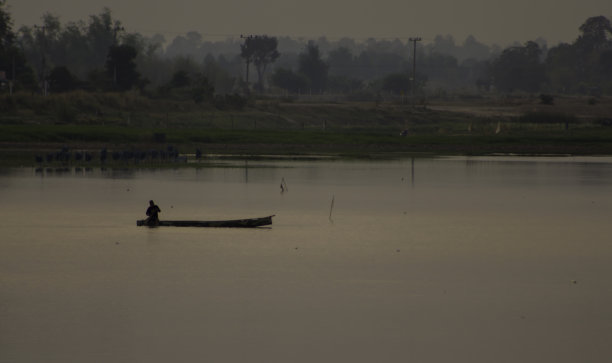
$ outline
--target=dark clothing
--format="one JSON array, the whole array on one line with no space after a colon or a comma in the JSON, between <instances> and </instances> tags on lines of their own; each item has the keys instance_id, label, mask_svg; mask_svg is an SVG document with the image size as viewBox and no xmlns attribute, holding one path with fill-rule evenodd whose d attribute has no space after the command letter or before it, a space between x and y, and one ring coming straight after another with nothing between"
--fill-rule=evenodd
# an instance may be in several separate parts
<instances>
[{"instance_id":1,"label":"dark clothing","mask_svg":"<svg viewBox=\"0 0 612 363\"><path fill-rule=\"evenodd\" d=\"M147 224L151 225L155 225L159 223L159 218L157 214L161 212L160 208L156 205L152 204L147 208L146 215L148 216L147 220Z\"/></svg>"}]
</instances>

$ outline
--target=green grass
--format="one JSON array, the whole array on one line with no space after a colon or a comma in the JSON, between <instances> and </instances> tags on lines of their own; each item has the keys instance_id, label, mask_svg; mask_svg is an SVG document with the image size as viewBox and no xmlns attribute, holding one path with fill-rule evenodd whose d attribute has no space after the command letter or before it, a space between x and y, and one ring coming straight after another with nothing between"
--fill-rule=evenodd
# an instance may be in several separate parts
<instances>
[{"instance_id":1,"label":"green grass","mask_svg":"<svg viewBox=\"0 0 612 363\"><path fill-rule=\"evenodd\" d=\"M498 134L491 132L457 133L452 128L441 125L430 128L421 129L417 127L406 137L400 137L396 129L390 128L360 128L350 129L332 128L315 130L311 129L249 129L201 128L178 127L174 128L145 128L130 126L67 125L10 125L0 125L0 142L11 143L75 143L124 144L128 143L143 144L156 144L155 134L165 134L165 143L186 144L237 144L320 145L330 144L341 145L366 145L370 144L389 145L439 144L462 145L494 144L573 143L608 143L612 138L612 127L588 127L571 129L567 131L561 127L550 129L511 129Z\"/></svg>"},{"instance_id":2,"label":"green grass","mask_svg":"<svg viewBox=\"0 0 612 363\"><path fill-rule=\"evenodd\" d=\"M518 116L480 116L476 113L441 111L388 103L379 105L365 102L341 103L286 103L273 99L253 101L243 110L218 110L209 105L197 105L189 101L156 100L133 94L105 94L77 92L46 97L28 95L0 96L0 151L4 157L16 148L33 152L63 145L81 148L136 148L145 149L162 148L169 144L176 145L185 150L194 150L197 146L208 152L243 154L304 154L321 153L364 156L385 153L410 153L419 152L450 154L527 153L612 154L612 124L600 114L590 118L557 111L524 112ZM401 130L408 130L408 137L398 136Z\"/></svg>"}]
</instances>

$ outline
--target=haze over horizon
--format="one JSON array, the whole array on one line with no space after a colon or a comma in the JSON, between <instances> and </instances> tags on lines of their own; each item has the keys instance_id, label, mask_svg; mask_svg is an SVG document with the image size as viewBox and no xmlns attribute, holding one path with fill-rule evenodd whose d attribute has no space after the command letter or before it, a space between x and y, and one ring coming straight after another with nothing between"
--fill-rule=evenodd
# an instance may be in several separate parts
<instances>
[{"instance_id":1,"label":"haze over horizon","mask_svg":"<svg viewBox=\"0 0 612 363\"><path fill-rule=\"evenodd\" d=\"M119 20L128 32L137 32L144 35L163 34L169 42L175 37L190 31L196 31L202 34L205 40L218 40L245 34L263 34L314 39L324 36L331 40L346 37L357 39L377 38L404 39L420 35L425 43L433 41L436 35L452 35L459 45L470 34L483 43L505 46L512 43L545 38L550 46L562 42L571 42L577 38L580 26L588 17L602 15L610 18L612 14L612 2L608 0L591 0L558 2L554 0L516 0L512 2L480 0L467 0L460 2L449 0L432 0L427 3L399 3L388 0L381 0L376 2L361 0L341 0L333 2L318 0L303 2L287 0L262 0L258 2L245 3L235 0L213 0L206 3L196 3L186 0L176 0L172 2L151 2L144 0L56 0L52 5L46 0L7 0L16 30L23 25L41 24L41 16L47 12L59 17L63 24L73 21L88 20L89 15L98 14L106 7L110 9L115 20Z\"/></svg>"}]
</instances>

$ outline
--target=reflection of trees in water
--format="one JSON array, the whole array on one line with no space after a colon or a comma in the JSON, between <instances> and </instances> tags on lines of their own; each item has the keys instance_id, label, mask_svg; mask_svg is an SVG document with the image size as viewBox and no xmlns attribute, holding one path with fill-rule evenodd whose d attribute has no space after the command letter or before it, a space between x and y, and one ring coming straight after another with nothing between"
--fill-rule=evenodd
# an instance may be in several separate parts
<instances>
[{"instance_id":1,"label":"reflection of trees in water","mask_svg":"<svg viewBox=\"0 0 612 363\"><path fill-rule=\"evenodd\" d=\"M137 177L137 169L131 168L120 168L98 167L83 167L75 166L73 167L38 167L34 168L35 175L42 177L87 177L98 178L121 179L132 179Z\"/></svg>"}]
</instances>

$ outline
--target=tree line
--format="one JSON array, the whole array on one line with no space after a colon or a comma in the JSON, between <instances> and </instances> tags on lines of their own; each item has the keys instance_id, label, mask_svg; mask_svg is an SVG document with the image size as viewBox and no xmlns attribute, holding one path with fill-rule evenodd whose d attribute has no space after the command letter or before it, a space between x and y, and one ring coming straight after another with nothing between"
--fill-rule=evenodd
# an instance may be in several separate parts
<instances>
[{"instance_id":1,"label":"tree line","mask_svg":"<svg viewBox=\"0 0 612 363\"><path fill-rule=\"evenodd\" d=\"M206 41L197 31L178 36L168 43L162 35L146 37L138 33L128 33L119 20L114 19L109 8L90 16L87 20L62 24L58 17L48 13L42 16L40 25L23 26L15 31L5 0L0 0L0 92L26 91L44 93L57 93L80 89L88 91L122 91L135 90L151 97L190 99L197 103L214 102L219 105L245 104L238 96L252 92L278 94L337 94L374 96L383 93L400 95L415 92L447 92L468 90L475 92L539 92L573 94L612 94L612 26L605 16L589 17L578 30L578 37L571 43L563 43L550 48L540 39L504 48L482 44L471 36L458 46L452 36L438 36L429 44L418 44L416 51L416 75L412 74L412 46L406 41L371 39L360 43L347 37L334 42L323 38L309 40L261 35L248 35L216 42Z\"/></svg>"}]
</instances>

